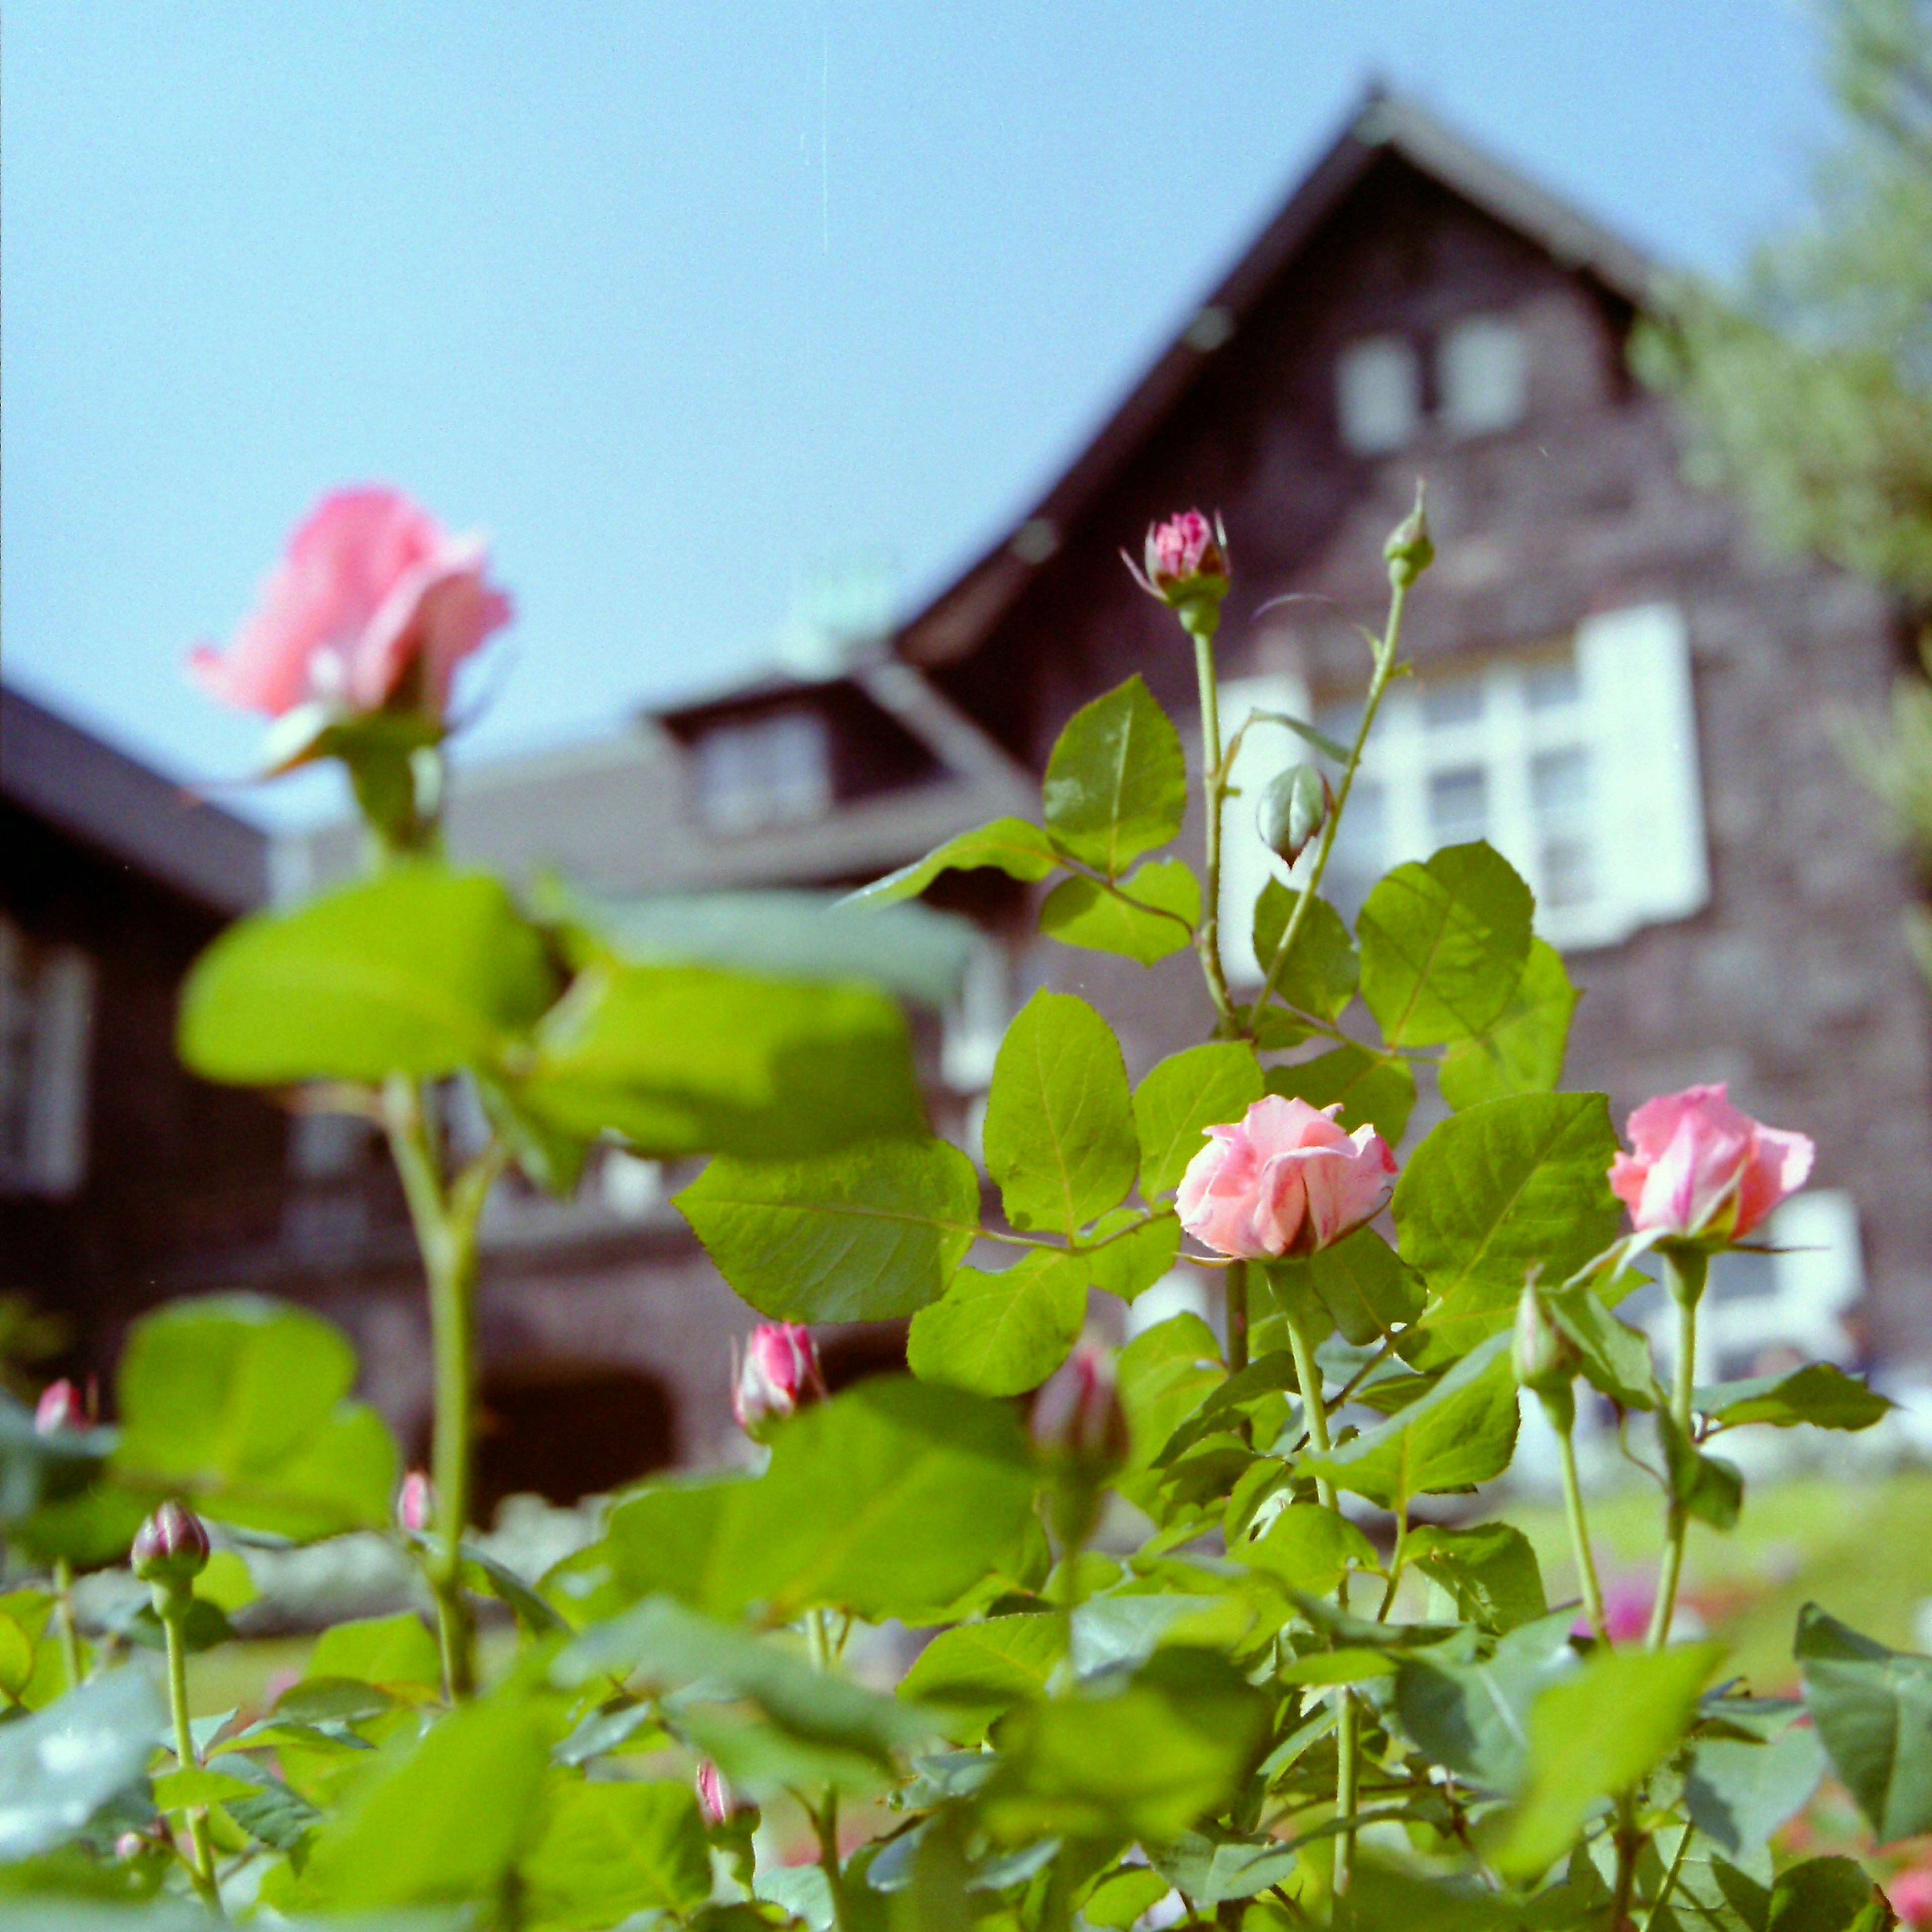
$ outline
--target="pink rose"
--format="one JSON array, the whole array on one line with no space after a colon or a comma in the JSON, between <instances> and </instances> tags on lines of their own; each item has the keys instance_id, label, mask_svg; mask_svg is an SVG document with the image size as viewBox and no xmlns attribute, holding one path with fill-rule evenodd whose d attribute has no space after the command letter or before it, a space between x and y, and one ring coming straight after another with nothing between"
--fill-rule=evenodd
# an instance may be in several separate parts
<instances>
[{"instance_id":1,"label":"pink rose","mask_svg":"<svg viewBox=\"0 0 1932 1932\"><path fill-rule=\"evenodd\" d=\"M1240 1123L1208 1128L1209 1142L1192 1160L1178 1189L1177 1203L1184 1228L1204 1244L1225 1255L1256 1259L1307 1253L1331 1245L1378 1213L1389 1198L1397 1167L1387 1142L1369 1125L1347 1134L1334 1120L1340 1103L1318 1110L1303 1100L1270 1095L1252 1104Z\"/></svg>"},{"instance_id":2,"label":"pink rose","mask_svg":"<svg viewBox=\"0 0 1932 1932\"><path fill-rule=\"evenodd\" d=\"M767 1322L754 1330L737 1373L733 1394L734 1412L740 1427L754 1440L764 1440L772 1426L808 1402L824 1397L826 1391L816 1349L808 1328L802 1324Z\"/></svg>"},{"instance_id":3,"label":"pink rose","mask_svg":"<svg viewBox=\"0 0 1932 1932\"><path fill-rule=\"evenodd\" d=\"M707 1826L722 1826L750 1808L741 1800L713 1761L707 1758L701 1762L695 1774L695 1787L701 1811Z\"/></svg>"},{"instance_id":4,"label":"pink rose","mask_svg":"<svg viewBox=\"0 0 1932 1932\"><path fill-rule=\"evenodd\" d=\"M418 1469L409 1472L402 1484L396 1502L395 1516L398 1526L405 1531L420 1534L429 1529L434 1519L435 1502L434 1488L428 1475Z\"/></svg>"},{"instance_id":5,"label":"pink rose","mask_svg":"<svg viewBox=\"0 0 1932 1932\"><path fill-rule=\"evenodd\" d=\"M1814 1164L1814 1144L1802 1134L1768 1129L1732 1106L1721 1084L1652 1099L1634 1110L1628 1123L1634 1153L1618 1154L1610 1169L1610 1186L1628 1208L1635 1229L1689 1237L1707 1234L1738 1240L1756 1228L1780 1203L1804 1184Z\"/></svg>"},{"instance_id":6,"label":"pink rose","mask_svg":"<svg viewBox=\"0 0 1932 1932\"><path fill-rule=\"evenodd\" d=\"M1208 629L1230 584L1225 534L1217 520L1213 524L1199 511L1190 510L1149 528L1144 545L1144 569L1124 551L1122 557L1141 587L1181 613L1185 623L1190 612Z\"/></svg>"},{"instance_id":7,"label":"pink rose","mask_svg":"<svg viewBox=\"0 0 1932 1932\"><path fill-rule=\"evenodd\" d=\"M1932 1862L1912 1867L1892 1878L1885 1888L1893 1910L1906 1925L1915 1928L1932 1928Z\"/></svg>"},{"instance_id":8,"label":"pink rose","mask_svg":"<svg viewBox=\"0 0 1932 1932\"><path fill-rule=\"evenodd\" d=\"M323 498L292 537L286 558L266 579L256 608L238 628L225 656L206 644L190 654L190 670L214 696L230 704L279 716L310 700L352 712L375 712L404 694L410 706L440 718L447 705L454 667L512 617L511 600L484 581L488 555L478 538L451 538L430 515L400 493L377 486L336 492Z\"/></svg>"},{"instance_id":9,"label":"pink rose","mask_svg":"<svg viewBox=\"0 0 1932 1932\"><path fill-rule=\"evenodd\" d=\"M40 1395L34 1412L34 1428L40 1435L52 1435L66 1431L84 1430L88 1426L80 1391L72 1381L64 1378L50 1384Z\"/></svg>"}]
</instances>

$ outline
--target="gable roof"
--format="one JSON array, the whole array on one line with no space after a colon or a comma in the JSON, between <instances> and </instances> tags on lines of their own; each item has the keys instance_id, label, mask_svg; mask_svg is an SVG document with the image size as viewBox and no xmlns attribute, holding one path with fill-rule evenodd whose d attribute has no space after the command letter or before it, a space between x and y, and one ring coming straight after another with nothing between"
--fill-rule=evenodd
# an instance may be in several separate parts
<instances>
[{"instance_id":1,"label":"gable roof","mask_svg":"<svg viewBox=\"0 0 1932 1932\"><path fill-rule=\"evenodd\" d=\"M1341 134L1176 339L1014 532L988 551L896 634L894 648L905 661L923 667L940 667L967 656L1025 589L1036 568L1054 555L1086 508L1183 400L1205 368L1298 259L1321 227L1382 157L1390 153L1528 240L1561 264L1636 308L1651 302L1655 274L1652 263L1628 242L1468 141L1420 105L1372 88Z\"/></svg>"}]
</instances>

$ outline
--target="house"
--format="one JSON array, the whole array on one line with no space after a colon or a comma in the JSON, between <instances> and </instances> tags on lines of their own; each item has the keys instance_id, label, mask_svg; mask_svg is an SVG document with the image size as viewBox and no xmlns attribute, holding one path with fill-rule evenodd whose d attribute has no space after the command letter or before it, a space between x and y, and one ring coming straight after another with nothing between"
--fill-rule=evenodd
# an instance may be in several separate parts
<instances>
[{"instance_id":1,"label":"house","mask_svg":"<svg viewBox=\"0 0 1932 1932\"><path fill-rule=\"evenodd\" d=\"M1386 592L1380 544L1426 477L1439 560L1412 602L1405 640L1420 674L1397 688L1351 809L1332 881L1346 908L1390 864L1484 836L1522 871L1583 994L1567 1083L1608 1090L1618 1119L1650 1093L1722 1078L1751 1112L1816 1138L1819 1174L1776 1227L1786 1253L1741 1258L1712 1292L1712 1366L1738 1366L1787 1343L1846 1358L1932 1359L1932 1016L1897 928L1912 885L1833 739L1834 712L1880 705L1906 649L1902 614L1868 584L1758 547L1735 505L1685 482L1671 405L1633 382L1626 352L1652 283L1639 254L1403 102L1372 96L1098 434L1012 532L899 629L847 637L818 664L645 716L609 740L461 770L446 823L452 854L537 885L553 872L636 946L762 964L805 954L832 973L862 965L907 997L938 1127L969 1147L1004 1022L1034 985L1090 996L1118 1023L1133 1073L1207 1032L1209 1008L1185 956L1150 969L1037 939L1038 892L989 872L951 874L855 938L829 900L990 817L1034 808L1048 748L1074 709L1138 670L1188 730L1195 704L1191 662L1171 616L1134 587L1118 557L1156 517L1197 503L1224 514L1237 572L1222 634L1230 712L1286 706L1334 729L1359 700L1367 664L1355 622L1379 623ZM487 1215L480 1305L486 1422L482 1496L526 1486L566 1501L667 1462L730 1455L729 1347L750 1324L668 1202L681 1177L610 1148L568 1202L505 1184ZM180 1251L144 1280L157 1293L209 1280L212 1271L323 1307L356 1334L370 1391L413 1440L428 1419L427 1332L408 1227L380 1146L356 1120L318 1112L292 1120L274 1226L200 1264ZM278 842L270 867L282 897L347 876L358 861L352 827ZM1227 898L1236 978L1256 976L1238 938L1271 860L1235 814ZM892 1357L890 1332L829 1337L835 1375Z\"/></svg>"},{"instance_id":2,"label":"house","mask_svg":"<svg viewBox=\"0 0 1932 1932\"><path fill-rule=\"evenodd\" d=\"M186 1072L174 1054L175 1006L190 962L230 920L266 897L268 841L256 828L182 789L12 688L0 688L0 836L7 858L0 879L0 1287L66 1325L76 1370L102 1366L126 1321L190 1264L214 1282L277 1235L285 1189L284 1117L260 1096L206 1084Z\"/></svg>"}]
</instances>

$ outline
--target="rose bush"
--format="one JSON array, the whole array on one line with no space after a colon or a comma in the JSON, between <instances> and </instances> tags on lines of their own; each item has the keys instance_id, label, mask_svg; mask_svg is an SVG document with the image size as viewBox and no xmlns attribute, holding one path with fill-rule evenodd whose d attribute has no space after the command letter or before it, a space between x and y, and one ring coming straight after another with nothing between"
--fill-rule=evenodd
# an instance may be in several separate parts
<instances>
[{"instance_id":1,"label":"rose bush","mask_svg":"<svg viewBox=\"0 0 1932 1932\"><path fill-rule=\"evenodd\" d=\"M1219 526L1191 512L1149 533L1142 581L1174 614L1199 680L1201 871L1173 855L1190 794L1180 736L1137 676L1073 716L1048 762L1040 817L982 827L856 896L861 907L912 896L948 868L996 868L1040 888L1046 934L1145 964L1192 950L1212 1006L1213 1036L1130 1077L1106 1020L1082 999L1042 990L1013 1019L994 1069L977 1161L928 1131L902 1016L872 990L629 958L610 935L539 913L439 856L440 743L451 667L498 619L479 562L404 507L361 500L306 527L221 676L266 710L319 704L298 754L344 760L374 833L366 881L237 926L202 959L183 1004L182 1052L207 1077L267 1086L315 1080L385 1125L422 1245L435 1347L434 1467L406 1480L340 1335L306 1312L241 1295L164 1306L132 1330L104 1426L70 1388L0 1420L0 1514L23 1586L0 1600L0 1886L73 1923L82 1898L288 1923L401 1910L464 1926L1022 1932L1148 1925L1878 1932L1892 1908L1849 1858L1772 1859L1770 1839L1832 1768L1886 1846L1932 1829L1932 1660L1894 1654L1808 1606L1795 1634L1802 1696L1754 1695L1708 1642L1677 1640L1677 1590L1689 1525L1732 1526L1744 1485L1720 1439L1738 1427L1865 1427L1886 1403L1828 1365L1738 1384L1693 1382L1706 1268L1809 1175L1811 1145L1700 1087L1637 1108L1620 1148L1604 1096L1559 1089L1574 991L1512 868L1480 842L1396 868L1348 924L1321 887L1432 542L1419 505L1385 547L1392 595L1351 744L1282 714L1220 734L1214 644L1232 566ZM535 1580L505 1570L470 1536L476 1240L482 1203L506 1166L566 1192L599 1138L656 1157L710 1156L677 1205L756 1315L733 1398L759 1466L642 1482L613 1499L596 1541ZM333 1628L266 1709L190 1716L187 1654L227 1640L250 1539L307 1542L382 1528L418 1562L433 1611ZM1220 955L1220 833L1242 738L1282 732L1304 762L1273 811L1301 866L1252 908L1259 986L1237 998ZM1600 1589L1570 1443L1580 1382L1660 1491L1654 1582ZM1551 1602L1531 1545L1484 1506L1533 1400L1555 1432L1581 1603ZM827 1393L811 1328L909 1318L909 1370ZM1172 1314L1114 1351L1088 1328L1091 1297L1131 1304L1180 1267L1214 1284L1220 1324ZM76 1622L74 1570L132 1562L152 1601L112 1629ZM1679 1345L1668 1378L1616 1309L1656 1269L1674 1306ZM452 1082L469 1084L490 1131L460 1151L442 1116ZM518 1639L478 1682L474 1625L490 1601ZM1424 1085L1436 1123L1406 1143Z\"/></svg>"}]
</instances>

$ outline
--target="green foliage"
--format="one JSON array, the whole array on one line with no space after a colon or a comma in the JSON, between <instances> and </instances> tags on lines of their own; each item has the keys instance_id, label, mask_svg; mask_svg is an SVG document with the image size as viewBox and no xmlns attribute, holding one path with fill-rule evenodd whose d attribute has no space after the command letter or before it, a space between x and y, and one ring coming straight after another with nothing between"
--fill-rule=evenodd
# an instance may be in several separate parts
<instances>
[{"instance_id":1,"label":"green foliage","mask_svg":"<svg viewBox=\"0 0 1932 1932\"><path fill-rule=\"evenodd\" d=\"M1279 996L1291 1007L1326 1018L1336 1018L1347 1006L1356 990L1361 967L1357 950L1340 914L1326 901L1317 898L1304 916L1294 948L1282 965L1275 983ZM1271 878L1258 898L1254 914L1252 940L1256 957L1266 966L1272 965L1300 896Z\"/></svg>"},{"instance_id":2,"label":"green foliage","mask_svg":"<svg viewBox=\"0 0 1932 1932\"><path fill-rule=\"evenodd\" d=\"M920 1377L994 1396L1017 1395L1037 1387L1066 1358L1084 1326L1087 1303L1087 1273L1078 1257L1064 1251L1036 1249L1011 1268L994 1274L965 1268L956 1273L944 1297L914 1316L908 1343L908 1365Z\"/></svg>"},{"instance_id":3,"label":"green foliage","mask_svg":"<svg viewBox=\"0 0 1932 1932\"><path fill-rule=\"evenodd\" d=\"M1341 1124L1350 1131L1372 1125L1392 1147L1401 1142L1417 1097L1414 1076L1404 1061L1349 1042L1300 1062L1270 1069L1267 1076L1268 1091L1303 1100L1319 1108L1340 1102Z\"/></svg>"},{"instance_id":4,"label":"green foliage","mask_svg":"<svg viewBox=\"0 0 1932 1932\"><path fill-rule=\"evenodd\" d=\"M1519 1094L1551 1091L1561 1080L1569 1026L1579 997L1556 951L1542 940L1534 940L1515 992L1498 1018L1481 1035L1452 1044L1441 1063L1438 1081L1444 1100L1458 1110L1486 1101Z\"/></svg>"},{"instance_id":5,"label":"green foliage","mask_svg":"<svg viewBox=\"0 0 1932 1932\"><path fill-rule=\"evenodd\" d=\"M521 1106L568 1135L586 1138L614 1132L646 1155L668 1157L713 1150L748 1158L796 1159L871 1138L922 1135L926 1126L903 1016L890 998L867 987L777 981L704 968L592 965L544 1021L514 1092Z\"/></svg>"},{"instance_id":6,"label":"green foliage","mask_svg":"<svg viewBox=\"0 0 1932 1932\"><path fill-rule=\"evenodd\" d=\"M1134 1183L1139 1157L1134 1114L1120 1047L1106 1022L1085 1001L1043 990L1035 994L1010 1025L998 1059L986 1108L984 1138L987 1171L1000 1189L1008 1217L1016 1228L1049 1227L1071 1237L1121 1201Z\"/></svg>"},{"instance_id":7,"label":"green foliage","mask_svg":"<svg viewBox=\"0 0 1932 1932\"><path fill-rule=\"evenodd\" d=\"M1142 1191L1150 1198L1174 1190L1195 1154L1202 1150L1209 1126L1238 1120L1265 1090L1262 1074L1251 1051L1243 1045L1223 1042L1196 1046L1168 1057L1149 1071L1133 1094L1132 1108L1140 1146L1140 1177Z\"/></svg>"},{"instance_id":8,"label":"green foliage","mask_svg":"<svg viewBox=\"0 0 1932 1932\"><path fill-rule=\"evenodd\" d=\"M882 1320L910 1314L938 1298L979 1230L979 1186L970 1162L955 1148L937 1140L881 1142L791 1163L753 1162L719 1156L674 1200L727 1280L757 1310L774 1318L804 1321Z\"/></svg>"},{"instance_id":9,"label":"green foliage","mask_svg":"<svg viewBox=\"0 0 1932 1932\"><path fill-rule=\"evenodd\" d=\"M1042 905L1039 923L1042 933L1065 944L1124 956L1148 966L1190 946L1201 914L1200 885L1192 871L1180 860L1158 860L1142 866L1120 885L1112 887L1082 874L1069 878L1054 887Z\"/></svg>"},{"instance_id":10,"label":"green foliage","mask_svg":"<svg viewBox=\"0 0 1932 1932\"><path fill-rule=\"evenodd\" d=\"M653 1910L686 1914L709 1900L712 1888L710 1858L695 1796L687 1786L662 1782L598 1783L572 1781L562 1785L553 1796L548 1827L523 1865L532 1924L544 1927L591 1929L614 1925L631 1914Z\"/></svg>"},{"instance_id":11,"label":"green foliage","mask_svg":"<svg viewBox=\"0 0 1932 1932\"><path fill-rule=\"evenodd\" d=\"M1063 863L1059 854L1040 827L1015 818L1003 818L948 841L921 860L889 874L850 896L854 905L888 904L920 894L944 871L992 868L1024 881L1043 880Z\"/></svg>"},{"instance_id":12,"label":"green foliage","mask_svg":"<svg viewBox=\"0 0 1932 1932\"><path fill-rule=\"evenodd\" d=\"M1137 674L1115 690L1083 707L1066 724L1049 758L1042 794L1047 829L1058 850L1112 879L1119 878L1136 857L1172 840L1180 831L1186 810L1187 770L1178 734Z\"/></svg>"},{"instance_id":13,"label":"green foliage","mask_svg":"<svg viewBox=\"0 0 1932 1932\"><path fill-rule=\"evenodd\" d=\"M1882 1844L1932 1830L1932 1659L1895 1652L1850 1630L1813 1604L1801 1613L1796 1646L1807 1707L1836 1773L1856 1800Z\"/></svg>"},{"instance_id":14,"label":"green foliage","mask_svg":"<svg viewBox=\"0 0 1932 1932\"><path fill-rule=\"evenodd\" d=\"M249 1528L303 1539L388 1523L398 1473L398 1450L376 1412L349 1396L357 1374L354 1352L340 1331L318 1316L254 1296L226 1295L173 1304L134 1325L120 1366L118 1394L122 1431L110 1468L118 1484L154 1497L172 1492L188 1496L204 1514Z\"/></svg>"},{"instance_id":15,"label":"green foliage","mask_svg":"<svg viewBox=\"0 0 1932 1932\"><path fill-rule=\"evenodd\" d=\"M525 1036L557 990L541 938L494 879L422 862L404 866L288 912L256 914L230 928L198 961L184 990L178 1040L183 1060L205 1078L242 1084L271 1084L322 1078L377 1083L392 1072L432 1078L499 1062L512 1042Z\"/></svg>"}]
</instances>

